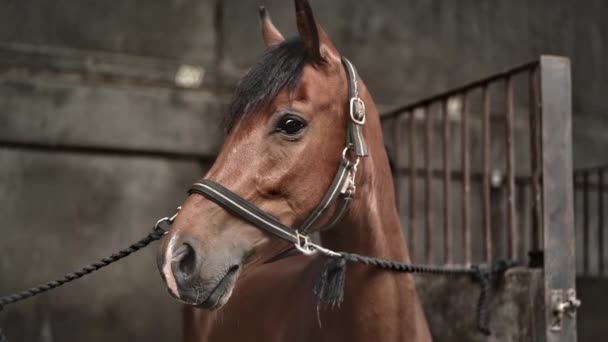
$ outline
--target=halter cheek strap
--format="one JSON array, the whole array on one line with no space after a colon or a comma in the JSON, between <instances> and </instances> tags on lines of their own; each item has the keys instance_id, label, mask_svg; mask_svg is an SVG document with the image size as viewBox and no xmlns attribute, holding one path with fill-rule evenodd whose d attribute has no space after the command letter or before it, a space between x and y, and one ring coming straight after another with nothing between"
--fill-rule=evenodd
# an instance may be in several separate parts
<instances>
[{"instance_id":1,"label":"halter cheek strap","mask_svg":"<svg viewBox=\"0 0 608 342\"><path fill-rule=\"evenodd\" d=\"M367 147L363 135L363 126L365 122L365 105L359 95L358 75L354 67L346 58L342 58L342 62L347 74L348 82L348 106L350 118L347 125L346 146L342 152L342 158L335 176L329 188L321 201L297 229L293 229L283 224L277 219L223 186L209 179L205 179L192 185L189 192L199 194L212 201L233 215L240 218L253 226L288 242L296 249L305 254L311 254L318 250L328 254L334 253L312 242L306 234L311 230L329 208L337 201L339 202L335 209L333 214L320 229L329 229L339 222L347 210L356 192L355 180L357 168L360 158L368 155ZM290 248L290 250L284 251L281 255L285 254L294 248ZM273 261L279 260L276 256Z\"/></svg>"},{"instance_id":2,"label":"halter cheek strap","mask_svg":"<svg viewBox=\"0 0 608 342\"><path fill-rule=\"evenodd\" d=\"M342 56L342 62L347 74L349 80L348 85L349 99L348 103L349 107L350 120L348 121L347 144L352 144L354 150L354 154L358 157L364 157L368 155L367 145L366 144L363 135L363 129L366 119L365 105L363 101L360 97L358 78L358 73L350 61Z\"/></svg>"}]
</instances>

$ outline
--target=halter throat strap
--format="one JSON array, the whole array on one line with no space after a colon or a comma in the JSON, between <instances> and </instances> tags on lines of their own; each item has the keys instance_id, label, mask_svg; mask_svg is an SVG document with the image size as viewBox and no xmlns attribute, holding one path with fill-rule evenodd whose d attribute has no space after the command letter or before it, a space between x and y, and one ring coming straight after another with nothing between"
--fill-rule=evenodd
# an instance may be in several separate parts
<instances>
[{"instance_id":1,"label":"halter throat strap","mask_svg":"<svg viewBox=\"0 0 608 342\"><path fill-rule=\"evenodd\" d=\"M327 219L321 230L329 229L339 222L347 210L356 192L355 180L357 168L361 157L367 156L368 152L363 133L363 126L365 122L365 106L360 96L359 90L358 75L353 65L346 58L342 58L342 63L346 71L348 82L348 107L349 117L347 126L346 145L342 152L342 158L334 179L321 201L297 229L290 228L282 223L277 219L218 183L208 179L204 179L192 185L189 192L199 194L212 201L233 215L240 218L253 226L288 242L300 251L307 254L326 249L311 242L306 234L319 222L323 215L335 202L339 201L331 218Z\"/></svg>"}]
</instances>

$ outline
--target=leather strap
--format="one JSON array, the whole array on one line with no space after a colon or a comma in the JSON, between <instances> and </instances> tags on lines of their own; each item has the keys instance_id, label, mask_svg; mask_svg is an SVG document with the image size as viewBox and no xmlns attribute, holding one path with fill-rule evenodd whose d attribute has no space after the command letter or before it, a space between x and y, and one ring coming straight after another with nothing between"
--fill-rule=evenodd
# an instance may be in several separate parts
<instances>
[{"instance_id":1,"label":"leather strap","mask_svg":"<svg viewBox=\"0 0 608 342\"><path fill-rule=\"evenodd\" d=\"M348 188L354 186L354 176L351 172L353 164L344 158L343 159L331 185L323 198L317 207L309 215L305 221L299 226L298 230L302 233L308 232L315 223L321 218L323 214L339 196L344 200L346 198L351 196L349 192L352 192L352 188Z\"/></svg>"},{"instance_id":2,"label":"leather strap","mask_svg":"<svg viewBox=\"0 0 608 342\"><path fill-rule=\"evenodd\" d=\"M350 118L348 121L347 144L351 144L354 150L354 154L358 157L364 157L368 155L367 147L364 139L362 130L366 119L366 112L365 105L360 96L358 78L358 73L350 61L342 56L342 62L347 74L349 80L348 87L349 98L348 102Z\"/></svg>"},{"instance_id":3,"label":"leather strap","mask_svg":"<svg viewBox=\"0 0 608 342\"><path fill-rule=\"evenodd\" d=\"M297 237L290 228L284 225L278 220L224 187L218 183L208 179L204 179L199 182L192 185L189 191L190 194L195 193L199 194L214 202L232 214L240 218L254 226L291 243L297 243Z\"/></svg>"}]
</instances>

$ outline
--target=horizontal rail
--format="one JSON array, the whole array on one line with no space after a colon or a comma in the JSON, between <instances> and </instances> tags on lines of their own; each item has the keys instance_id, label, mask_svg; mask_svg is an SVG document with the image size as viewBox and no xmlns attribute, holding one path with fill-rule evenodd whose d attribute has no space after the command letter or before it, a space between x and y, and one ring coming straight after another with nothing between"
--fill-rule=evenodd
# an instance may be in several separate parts
<instances>
[{"instance_id":1,"label":"horizontal rail","mask_svg":"<svg viewBox=\"0 0 608 342\"><path fill-rule=\"evenodd\" d=\"M595 173L599 171L607 171L608 173L608 164L604 165L601 165L585 168L574 169L574 175L576 176L581 175L585 173Z\"/></svg>"},{"instance_id":2,"label":"horizontal rail","mask_svg":"<svg viewBox=\"0 0 608 342\"><path fill-rule=\"evenodd\" d=\"M426 170L423 168L416 168L413 170L407 167L401 167L396 170L397 175L408 177L413 173L415 178L424 178L426 175ZM449 174L450 180L457 181L463 181L465 178L465 173L460 170L450 170ZM525 186L530 184L530 176L516 175L515 178L515 184L519 186ZM431 169L430 171L432 179L444 179L445 169ZM483 173L479 172L473 172L469 171L468 177L471 181L482 182L483 178ZM501 180L499 186L506 185L507 180L506 175ZM492 187L498 187L494 183Z\"/></svg>"},{"instance_id":3,"label":"horizontal rail","mask_svg":"<svg viewBox=\"0 0 608 342\"><path fill-rule=\"evenodd\" d=\"M535 60L506 70L488 77L477 80L449 90L427 98L384 112L381 116L381 120L387 120L393 118L393 117L406 112L410 112L414 109L426 106L430 104L452 96L459 95L467 91L501 79L510 76L530 70L538 66L539 62Z\"/></svg>"},{"instance_id":4,"label":"horizontal rail","mask_svg":"<svg viewBox=\"0 0 608 342\"><path fill-rule=\"evenodd\" d=\"M96 155L126 157L138 157L175 160L203 162L210 162L214 160L214 157L206 154L195 153L170 150L143 149L137 148L113 147L106 146L82 145L59 143L24 142L4 140L0 140L0 149L6 148L11 149L58 153L77 154Z\"/></svg>"}]
</instances>

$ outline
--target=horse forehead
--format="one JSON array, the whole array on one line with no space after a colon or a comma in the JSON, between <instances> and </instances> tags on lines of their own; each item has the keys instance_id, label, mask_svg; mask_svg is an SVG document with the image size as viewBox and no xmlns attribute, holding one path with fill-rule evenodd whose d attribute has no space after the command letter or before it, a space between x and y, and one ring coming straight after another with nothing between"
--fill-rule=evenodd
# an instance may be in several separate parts
<instances>
[{"instance_id":1,"label":"horse forehead","mask_svg":"<svg viewBox=\"0 0 608 342\"><path fill-rule=\"evenodd\" d=\"M336 95L346 91L346 86L345 81L341 79L341 74L337 72L326 71L311 65L307 65L303 70L298 89L301 97L313 100L316 99L334 99Z\"/></svg>"}]
</instances>

